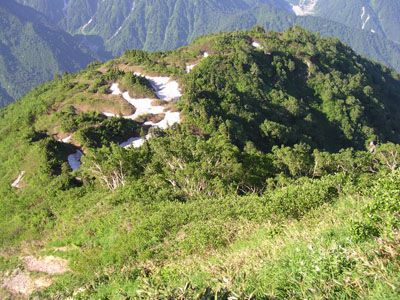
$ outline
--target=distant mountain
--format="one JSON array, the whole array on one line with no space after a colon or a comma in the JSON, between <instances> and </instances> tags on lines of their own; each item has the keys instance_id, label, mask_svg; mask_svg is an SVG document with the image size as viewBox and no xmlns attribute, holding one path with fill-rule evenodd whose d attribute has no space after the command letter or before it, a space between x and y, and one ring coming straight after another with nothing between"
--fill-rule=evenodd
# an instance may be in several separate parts
<instances>
[{"instance_id":1,"label":"distant mountain","mask_svg":"<svg viewBox=\"0 0 400 300\"><path fill-rule=\"evenodd\" d=\"M20 97L35 86L50 79L56 74L61 73L66 71L70 72L75 71L84 67L95 58L90 51L79 45L78 40L49 22L45 16L30 8L21 5L13 1L8 0L0 2L0 106L4 105L16 98Z\"/></svg>"},{"instance_id":2,"label":"distant mountain","mask_svg":"<svg viewBox=\"0 0 400 300\"><path fill-rule=\"evenodd\" d=\"M341 23L352 28L355 28L382 35L395 42L400 42L400 2L396 0L375 1L367 0L353 0L349 1L335 0L287 0L292 7L293 12L298 15L313 15Z\"/></svg>"},{"instance_id":3,"label":"distant mountain","mask_svg":"<svg viewBox=\"0 0 400 300\"><path fill-rule=\"evenodd\" d=\"M319 32L325 36L334 36L347 43L359 53L383 63L400 71L400 47L397 43L400 23L396 19L399 14L399 4L390 5L389 1L379 5L376 1L358 0L345 1L309 0L205 0L160 0L154 1L134 0L18 0L19 2L32 7L43 13L65 30L74 35L78 35L83 43L95 51L104 47L115 55L121 55L126 49L163 50L170 50L189 43L199 36L212 32L227 31L250 28L256 25L261 25L270 30L284 30L294 25L299 24L307 29Z\"/></svg>"}]
</instances>

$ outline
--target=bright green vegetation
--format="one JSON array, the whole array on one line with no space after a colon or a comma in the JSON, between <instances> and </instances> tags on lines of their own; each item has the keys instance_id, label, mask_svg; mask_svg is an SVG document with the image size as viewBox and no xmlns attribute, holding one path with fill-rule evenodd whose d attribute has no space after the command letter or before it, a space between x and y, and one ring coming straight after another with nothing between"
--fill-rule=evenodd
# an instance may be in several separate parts
<instances>
[{"instance_id":1,"label":"bright green vegetation","mask_svg":"<svg viewBox=\"0 0 400 300\"><path fill-rule=\"evenodd\" d=\"M400 77L384 67L364 59L335 39L323 39L300 28L293 28L283 33L265 32L258 27L250 31L221 34L199 38L191 45L168 53L133 51L104 64L94 64L80 73L66 75L37 88L23 98L0 111L0 273L21 266L20 255L55 255L68 259L72 271L55 277L53 286L35 293L39 298L118 299L296 299L315 298L344 299L395 299L399 297L400 279L399 249L400 177L399 113ZM121 118L106 119L102 116L104 96L110 104L120 100L109 94L108 88L113 82L126 83L133 93L142 93L149 83L131 74L136 73L172 76L182 84L183 95L175 107L182 112L182 123L165 131L153 130L153 137L140 148L121 148L117 144L134 132L138 135L145 134L135 122ZM81 169L72 172L66 162L67 154L75 152L78 146L85 152ZM10 188L10 184L22 170L27 171L19 189ZM54 135L72 134L73 145L57 142ZM379 142L374 151L367 151L366 147L372 139ZM185 70L186 63L199 63L188 75ZM253 47L252 41L260 42L262 49ZM88 102L91 109L81 110ZM202 58L205 50L211 56Z\"/></svg>"}]
</instances>

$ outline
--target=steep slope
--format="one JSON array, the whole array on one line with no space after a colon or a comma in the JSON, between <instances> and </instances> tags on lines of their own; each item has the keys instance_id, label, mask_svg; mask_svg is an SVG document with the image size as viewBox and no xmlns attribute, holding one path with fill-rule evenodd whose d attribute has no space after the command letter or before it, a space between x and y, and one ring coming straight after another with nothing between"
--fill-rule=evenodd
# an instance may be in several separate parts
<instances>
[{"instance_id":1,"label":"steep slope","mask_svg":"<svg viewBox=\"0 0 400 300\"><path fill-rule=\"evenodd\" d=\"M72 34L82 35L90 37L97 36L102 40L90 40L85 43L94 48L102 48L104 42L105 47L115 55L121 55L126 49L165 50L170 50L189 43L199 36L213 32L247 29L257 25L261 25L270 30L284 30L294 25L298 24L312 31L320 32L326 36L334 36L346 42L358 52L396 69L400 71L400 64L398 60L400 53L400 46L387 38L396 34L398 23L395 18L395 12L388 16L383 16L390 6L376 5L376 14L382 15L381 19L375 21L371 19L363 26L368 14L372 16L372 4L368 6L371 12L366 13L363 21L360 17L362 5L356 1L346 1L344 9L341 1L300 1L300 6L298 1L268 0L204 1L160 0L154 2L123 0L113 1L107 0L99 2L84 0L76 1L18 0L41 11L55 20L59 25ZM307 7L309 13L298 13L298 18L291 7ZM391 29L390 34L384 34L383 27ZM63 12L54 18L54 11ZM370 31L375 27L376 35ZM392 11L397 11L395 6ZM52 7L57 4L57 8Z\"/></svg>"},{"instance_id":2,"label":"steep slope","mask_svg":"<svg viewBox=\"0 0 400 300\"><path fill-rule=\"evenodd\" d=\"M245 299L332 298L395 298L399 281L399 160L400 146L388 142L400 142L400 77L384 66L366 60L336 39L325 39L296 27L282 33L266 32L261 29L204 36L190 45L170 52L146 52L134 49L106 63L94 63L76 74L66 74L38 87L19 100L0 110L0 273L0 297L77 298L211 299L236 297Z\"/></svg>"},{"instance_id":3,"label":"steep slope","mask_svg":"<svg viewBox=\"0 0 400 300\"><path fill-rule=\"evenodd\" d=\"M309 0L305 1L293 0L287 0L292 5L292 9L295 14L300 16L309 15L317 16L340 23L352 28L359 29L382 35L395 42L400 42L400 37L399 33L400 27L400 22L398 17L400 10L400 3L394 0L382 1L358 0L345 1L333 0Z\"/></svg>"},{"instance_id":4,"label":"steep slope","mask_svg":"<svg viewBox=\"0 0 400 300\"><path fill-rule=\"evenodd\" d=\"M18 4L13 1L4 1L0 3L0 15L1 19L0 34L0 89L1 93L0 106L4 105L12 99L18 98L37 85L52 78L56 74L68 71L72 72L84 67L94 58L88 51L81 48L73 37L52 25L41 15L32 9Z\"/></svg>"}]
</instances>

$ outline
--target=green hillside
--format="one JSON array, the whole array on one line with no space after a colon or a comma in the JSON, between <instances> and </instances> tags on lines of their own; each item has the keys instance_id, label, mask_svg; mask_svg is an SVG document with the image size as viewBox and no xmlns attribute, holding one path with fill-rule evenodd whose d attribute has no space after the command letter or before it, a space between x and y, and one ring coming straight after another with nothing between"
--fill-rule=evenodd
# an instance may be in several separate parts
<instances>
[{"instance_id":1,"label":"green hillside","mask_svg":"<svg viewBox=\"0 0 400 300\"><path fill-rule=\"evenodd\" d=\"M0 107L8 103L13 99L20 97L39 84L45 81L52 79L54 75L67 71L72 72L85 67L94 57L86 50L81 47L73 37L59 29L56 28L48 22L44 16L29 8L18 4L13 1L3 1L0 4L0 71Z\"/></svg>"},{"instance_id":2,"label":"green hillside","mask_svg":"<svg viewBox=\"0 0 400 300\"><path fill-rule=\"evenodd\" d=\"M341 299L396 299L400 291L399 187L400 76L383 66L365 59L336 39L326 39L296 27L282 33L266 32L258 27L248 31L210 35L195 40L191 45L167 52L146 52L134 49L106 63L94 63L78 73L65 75L40 86L0 111L0 298L29 297L43 299Z\"/></svg>"}]
</instances>

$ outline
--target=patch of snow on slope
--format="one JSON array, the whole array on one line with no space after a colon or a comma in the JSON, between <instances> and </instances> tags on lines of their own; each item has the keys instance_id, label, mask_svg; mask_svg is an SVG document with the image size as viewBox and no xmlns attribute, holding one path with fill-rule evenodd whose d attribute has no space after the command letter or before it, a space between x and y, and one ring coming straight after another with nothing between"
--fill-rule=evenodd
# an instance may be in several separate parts
<instances>
[{"instance_id":1,"label":"patch of snow on slope","mask_svg":"<svg viewBox=\"0 0 400 300\"><path fill-rule=\"evenodd\" d=\"M120 32L122 28L122 26L120 26L117 30L111 37L109 40L110 40L116 37Z\"/></svg>"},{"instance_id":2,"label":"patch of snow on slope","mask_svg":"<svg viewBox=\"0 0 400 300\"><path fill-rule=\"evenodd\" d=\"M120 144L120 147L127 148L131 147L135 148L139 148L144 145L145 140L147 140L151 138L151 134L147 134L145 138L137 137L133 137L124 142Z\"/></svg>"},{"instance_id":3,"label":"patch of snow on slope","mask_svg":"<svg viewBox=\"0 0 400 300\"><path fill-rule=\"evenodd\" d=\"M302 16L313 15L315 10L315 7L318 1L319 0L300 0L298 5L292 5L292 9L294 13L298 16Z\"/></svg>"},{"instance_id":4,"label":"patch of snow on slope","mask_svg":"<svg viewBox=\"0 0 400 300\"><path fill-rule=\"evenodd\" d=\"M151 122L151 121L143 123L146 125L149 125L155 127L163 129L167 129L167 128L172 126L175 124L180 123L180 113L178 112L169 112L169 111L165 113L165 118L159 122L157 123Z\"/></svg>"},{"instance_id":5,"label":"patch of snow on slope","mask_svg":"<svg viewBox=\"0 0 400 300\"><path fill-rule=\"evenodd\" d=\"M191 65L187 65L186 68L186 72L189 73L190 73L197 64L193 64Z\"/></svg>"},{"instance_id":6,"label":"patch of snow on slope","mask_svg":"<svg viewBox=\"0 0 400 300\"><path fill-rule=\"evenodd\" d=\"M103 115L110 118L113 117L117 117L117 115L112 113L106 112L102 112Z\"/></svg>"},{"instance_id":7,"label":"patch of snow on slope","mask_svg":"<svg viewBox=\"0 0 400 300\"><path fill-rule=\"evenodd\" d=\"M362 25L362 29L364 30L366 25L370 19L370 16L369 13L366 19L363 23Z\"/></svg>"},{"instance_id":8,"label":"patch of snow on slope","mask_svg":"<svg viewBox=\"0 0 400 300\"><path fill-rule=\"evenodd\" d=\"M134 114L130 116L125 117L134 120L140 116L148 114L160 114L164 111L164 107L162 106L154 106L152 105L153 99L147 98L132 98L129 96L129 92L124 92L122 95L124 99L132 105L135 106L136 110Z\"/></svg>"},{"instance_id":9,"label":"patch of snow on slope","mask_svg":"<svg viewBox=\"0 0 400 300\"><path fill-rule=\"evenodd\" d=\"M373 29L371 29L371 33L375 33L377 32Z\"/></svg>"},{"instance_id":10,"label":"patch of snow on slope","mask_svg":"<svg viewBox=\"0 0 400 300\"><path fill-rule=\"evenodd\" d=\"M68 162L72 170L74 171L78 169L80 169L79 168L81 164L81 158L83 155L83 154L79 149L77 152L68 156Z\"/></svg>"},{"instance_id":11,"label":"patch of snow on slope","mask_svg":"<svg viewBox=\"0 0 400 300\"><path fill-rule=\"evenodd\" d=\"M369 13L365 19L364 18L366 14L366 9L363 5L361 14L362 26L362 30L364 30L366 25L370 19L370 17Z\"/></svg>"},{"instance_id":12,"label":"patch of snow on slope","mask_svg":"<svg viewBox=\"0 0 400 300\"><path fill-rule=\"evenodd\" d=\"M127 16L122 22L121 25L116 31L108 40L109 41L116 37L120 32L122 30L123 26L129 17L132 12L134 11L135 7L135 1L132 2L132 7L129 14Z\"/></svg>"},{"instance_id":13,"label":"patch of snow on slope","mask_svg":"<svg viewBox=\"0 0 400 300\"><path fill-rule=\"evenodd\" d=\"M144 125L158 128L165 129L177 123L180 123L180 112L163 111L165 110L163 106L152 105L154 99L147 98L139 99L132 98L129 96L129 92L122 93L119 87L118 83L113 83L110 88L110 91L115 95L121 95L126 101L135 106L136 110L133 115L124 117L134 120L141 115L153 114L154 115L165 113L164 119L157 123L149 121L145 122ZM144 77L149 80L159 99L166 101L171 101L182 96L178 83L169 77L159 77L145 76ZM137 148L142 146L146 140L151 139L151 134L147 134L145 138L137 137L132 137L126 141L120 144L120 146L125 148L132 147ZM102 113L107 116L115 116L114 114L108 113ZM135 71L135 76L143 76L142 74Z\"/></svg>"},{"instance_id":14,"label":"patch of snow on slope","mask_svg":"<svg viewBox=\"0 0 400 300\"><path fill-rule=\"evenodd\" d=\"M21 171L19 175L15 181L11 184L11 187L16 188L20 188L20 183L22 180L25 174L25 171Z\"/></svg>"},{"instance_id":15,"label":"patch of snow on slope","mask_svg":"<svg viewBox=\"0 0 400 300\"><path fill-rule=\"evenodd\" d=\"M149 80L159 99L166 101L170 101L178 98L182 96L181 92L180 91L179 85L177 81L173 80L172 81L170 77L152 76L144 76L147 80ZM134 74L137 76L143 76L141 73L135 72Z\"/></svg>"},{"instance_id":16,"label":"patch of snow on slope","mask_svg":"<svg viewBox=\"0 0 400 300\"><path fill-rule=\"evenodd\" d=\"M112 93L112 95L121 95L122 93L120 89L119 90L119 86L118 83L113 83L110 88L110 90Z\"/></svg>"},{"instance_id":17,"label":"patch of snow on slope","mask_svg":"<svg viewBox=\"0 0 400 300\"><path fill-rule=\"evenodd\" d=\"M253 41L252 44L253 47L260 49L262 48L261 44L255 41Z\"/></svg>"},{"instance_id":18,"label":"patch of snow on slope","mask_svg":"<svg viewBox=\"0 0 400 300\"><path fill-rule=\"evenodd\" d=\"M84 33L85 29L93 22L93 16L87 23L83 25L81 29L81 33Z\"/></svg>"}]
</instances>

